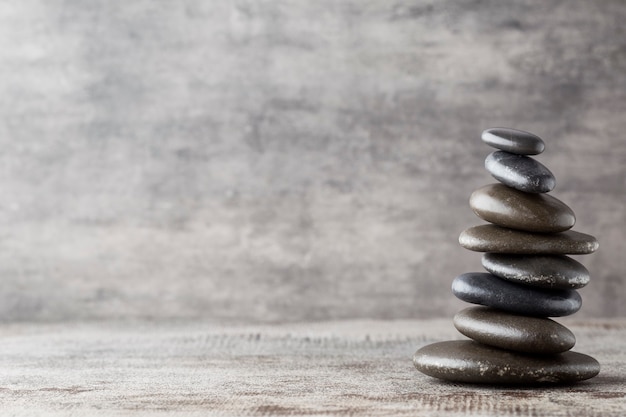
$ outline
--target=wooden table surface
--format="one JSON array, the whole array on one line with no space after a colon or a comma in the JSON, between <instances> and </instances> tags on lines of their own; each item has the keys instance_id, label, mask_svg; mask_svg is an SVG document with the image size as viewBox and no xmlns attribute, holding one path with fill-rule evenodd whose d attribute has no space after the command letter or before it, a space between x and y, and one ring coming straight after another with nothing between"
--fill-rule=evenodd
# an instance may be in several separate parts
<instances>
[{"instance_id":1,"label":"wooden table surface","mask_svg":"<svg viewBox=\"0 0 626 417\"><path fill-rule=\"evenodd\" d=\"M602 363L602 370L597 378L571 386L535 388L464 385L441 382L418 373L412 366L411 356L417 348L433 341L462 337L454 329L449 319L422 321L354 321L264 325L223 325L195 322L107 322L60 324L5 324L1 326L2 342L0 349L0 407L3 415L156 415L160 416L215 415L225 416L270 415L464 416L472 415L523 416L626 416L626 320L561 321L573 330L579 340L574 350L592 355Z\"/></svg>"}]
</instances>

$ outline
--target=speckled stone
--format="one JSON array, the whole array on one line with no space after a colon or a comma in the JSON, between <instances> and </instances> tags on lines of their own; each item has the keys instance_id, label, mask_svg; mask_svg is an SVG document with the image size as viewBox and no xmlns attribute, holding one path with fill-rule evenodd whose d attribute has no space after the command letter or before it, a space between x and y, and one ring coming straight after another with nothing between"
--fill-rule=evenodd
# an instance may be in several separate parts
<instances>
[{"instance_id":1,"label":"speckled stone","mask_svg":"<svg viewBox=\"0 0 626 417\"><path fill-rule=\"evenodd\" d=\"M468 228L459 235L459 244L467 249L480 252L491 252L515 254L587 254L595 252L600 247L595 237L582 233L570 230L561 233L547 234L533 233L510 229L493 225L481 225Z\"/></svg>"},{"instance_id":2,"label":"speckled stone","mask_svg":"<svg viewBox=\"0 0 626 417\"><path fill-rule=\"evenodd\" d=\"M452 284L452 292L458 298L469 303L478 304L503 310L508 312L525 315L543 317L557 317L571 315L578 311L582 304L582 299L576 290L552 290L522 285L507 281L488 273L470 272L461 275L455 278Z\"/></svg>"},{"instance_id":3,"label":"speckled stone","mask_svg":"<svg viewBox=\"0 0 626 417\"><path fill-rule=\"evenodd\" d=\"M488 345L510 350L528 353L545 354L552 354L564 352L571 349L575 344L576 340L574 334L564 326L548 318L530 317L517 315L486 307L471 307L458 312L454 318L454 324L459 332L476 341Z\"/></svg>"},{"instance_id":4,"label":"speckled stone","mask_svg":"<svg viewBox=\"0 0 626 417\"><path fill-rule=\"evenodd\" d=\"M433 377L449 381L470 383L534 385L547 384L565 384L585 380L596 376L600 370L600 364L590 356L570 351L555 355L542 356L513 352L485 345L469 340L461 341L448 341L431 344L421 348L414 354L413 361L414 365L420 372Z\"/></svg>"},{"instance_id":5,"label":"speckled stone","mask_svg":"<svg viewBox=\"0 0 626 417\"><path fill-rule=\"evenodd\" d=\"M499 128L491 128L483 131L481 137L484 143L495 148L512 153L522 155L535 155L543 152L545 145L542 139L531 133L515 129L497 127Z\"/></svg>"},{"instance_id":6,"label":"speckled stone","mask_svg":"<svg viewBox=\"0 0 626 417\"><path fill-rule=\"evenodd\" d=\"M590 282L590 273L582 264L571 258L560 255L523 255L487 253L482 256L482 264L487 271L506 280L523 284L545 288L564 289L573 289L582 288Z\"/></svg>"},{"instance_id":7,"label":"speckled stone","mask_svg":"<svg viewBox=\"0 0 626 417\"><path fill-rule=\"evenodd\" d=\"M500 226L532 232L552 233L565 231L574 226L576 219L573 211L565 204L552 196L544 194L532 194L520 191L499 183L483 186L472 193L470 199L470 206L477 215L484 220Z\"/></svg>"},{"instance_id":8,"label":"speckled stone","mask_svg":"<svg viewBox=\"0 0 626 417\"><path fill-rule=\"evenodd\" d=\"M535 193L544 193L549 192L554 189L556 182L555 178L551 171L542 164L529 156L518 155L503 151L496 151L487 156L485 163L485 168L495 179L508 186L524 192Z\"/></svg>"}]
</instances>

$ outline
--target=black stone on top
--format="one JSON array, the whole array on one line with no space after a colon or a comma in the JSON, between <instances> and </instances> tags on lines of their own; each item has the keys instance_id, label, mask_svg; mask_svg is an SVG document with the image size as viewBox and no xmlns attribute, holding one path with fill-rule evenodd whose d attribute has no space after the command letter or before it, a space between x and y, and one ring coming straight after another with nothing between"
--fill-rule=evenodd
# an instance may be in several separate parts
<instances>
[{"instance_id":1,"label":"black stone on top","mask_svg":"<svg viewBox=\"0 0 626 417\"><path fill-rule=\"evenodd\" d=\"M512 153L522 155L537 155L544 151L545 145L542 139L532 133L510 128L499 128L491 128L483 131L481 137L484 143L495 148Z\"/></svg>"}]
</instances>

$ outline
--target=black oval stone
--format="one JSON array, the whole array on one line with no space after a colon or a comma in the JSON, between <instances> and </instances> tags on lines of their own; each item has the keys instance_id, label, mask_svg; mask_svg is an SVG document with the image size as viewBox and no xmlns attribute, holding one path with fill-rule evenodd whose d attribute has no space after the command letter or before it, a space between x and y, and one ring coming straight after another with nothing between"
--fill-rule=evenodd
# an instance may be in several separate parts
<instances>
[{"instance_id":1,"label":"black oval stone","mask_svg":"<svg viewBox=\"0 0 626 417\"><path fill-rule=\"evenodd\" d=\"M553 233L565 231L574 226L576 220L574 212L564 203L551 195L543 194L533 194L520 191L500 183L493 183L479 188L471 194L469 202L472 209L482 219L500 226L532 232L547 233Z\"/></svg>"},{"instance_id":2,"label":"black oval stone","mask_svg":"<svg viewBox=\"0 0 626 417\"><path fill-rule=\"evenodd\" d=\"M590 282L590 272L580 263L573 259L566 256L552 255L533 255L535 256L495 253L485 253L482 258L482 264L487 271L506 280L532 286L559 289L573 289L582 288Z\"/></svg>"},{"instance_id":3,"label":"black oval stone","mask_svg":"<svg viewBox=\"0 0 626 417\"><path fill-rule=\"evenodd\" d=\"M507 281L489 273L472 272L463 274L455 278L452 284L452 292L457 298L470 303L483 305L518 314L545 317L555 317L571 315L578 311L583 303L579 294L574 290L550 290L522 285Z\"/></svg>"},{"instance_id":4,"label":"black oval stone","mask_svg":"<svg viewBox=\"0 0 626 417\"><path fill-rule=\"evenodd\" d=\"M555 355L542 356L509 351L485 345L469 340L458 340L434 343L421 348L414 354L413 359L414 366L421 372L432 377L455 382L493 384L518 384L530 385L553 384L568 384L592 378L600 372L600 365L597 360L587 355L570 351Z\"/></svg>"},{"instance_id":5,"label":"black oval stone","mask_svg":"<svg viewBox=\"0 0 626 417\"><path fill-rule=\"evenodd\" d=\"M491 252L515 254L589 254L595 252L600 245L594 236L570 230L564 232L551 234L539 233L534 233L511 229L490 224L470 227L462 232L459 237L459 242L461 246L467 249L480 252Z\"/></svg>"},{"instance_id":6,"label":"black oval stone","mask_svg":"<svg viewBox=\"0 0 626 417\"><path fill-rule=\"evenodd\" d=\"M542 164L529 156L518 155L503 151L496 151L487 156L485 163L485 167L495 179L508 186L524 192L533 193L543 193L550 192L556 186L556 181L554 176L551 171Z\"/></svg>"},{"instance_id":7,"label":"black oval stone","mask_svg":"<svg viewBox=\"0 0 626 417\"><path fill-rule=\"evenodd\" d=\"M454 324L459 332L472 339L481 343L509 350L528 353L547 354L561 353L571 349L576 341L574 334L564 326L550 319L541 317L533 317L518 315L486 307L471 307L458 312L454 317Z\"/></svg>"},{"instance_id":8,"label":"black oval stone","mask_svg":"<svg viewBox=\"0 0 626 417\"><path fill-rule=\"evenodd\" d=\"M542 139L531 133L515 129L498 127L488 129L482 132L481 137L484 143L495 148L512 153L522 155L535 155L543 152L545 145Z\"/></svg>"}]
</instances>

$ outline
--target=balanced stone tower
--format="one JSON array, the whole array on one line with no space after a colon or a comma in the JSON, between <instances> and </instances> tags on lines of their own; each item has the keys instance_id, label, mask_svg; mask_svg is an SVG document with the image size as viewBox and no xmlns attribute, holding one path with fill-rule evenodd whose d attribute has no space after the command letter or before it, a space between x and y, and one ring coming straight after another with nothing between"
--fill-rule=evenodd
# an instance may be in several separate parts
<instances>
[{"instance_id":1,"label":"balanced stone tower","mask_svg":"<svg viewBox=\"0 0 626 417\"><path fill-rule=\"evenodd\" d=\"M488 273L474 272L461 274L452 283L452 293L461 300L482 306L466 308L455 315L454 324L458 331L472 340L443 341L423 347L414 354L413 363L418 370L430 376L452 381L473 383L510 384L570 383L591 378L599 373L600 365L593 357L570 351L575 343L575 336L569 329L549 318L574 314L581 308L581 297L576 290L589 283L589 273L583 265L566 255L592 253L598 249L598 241L592 236L570 230L575 224L575 213L564 203L548 194L555 186L555 177L545 166L529 156L541 153L545 145L539 137L527 132L505 128L492 128L482 132L482 141L498 150L486 157L485 167L499 183L486 185L473 192L469 204L477 216L491 224L472 227L460 233L459 242L466 249L483 253L482 264Z\"/></svg>"}]
</instances>

